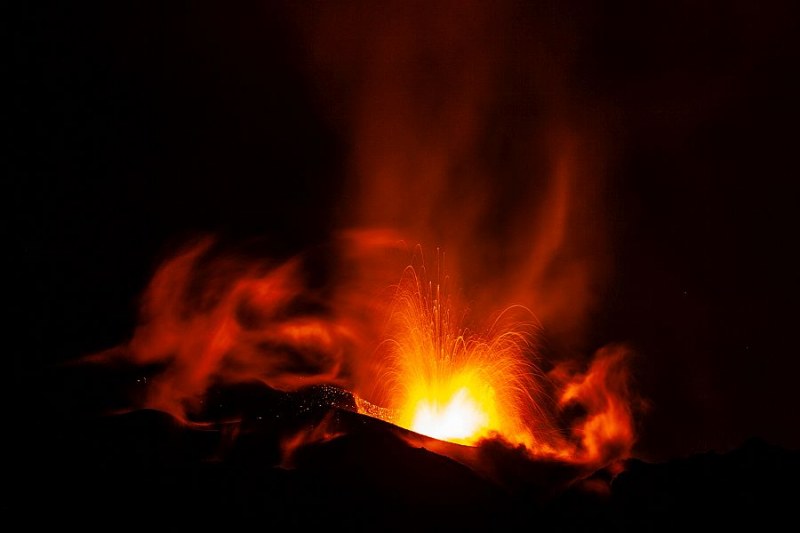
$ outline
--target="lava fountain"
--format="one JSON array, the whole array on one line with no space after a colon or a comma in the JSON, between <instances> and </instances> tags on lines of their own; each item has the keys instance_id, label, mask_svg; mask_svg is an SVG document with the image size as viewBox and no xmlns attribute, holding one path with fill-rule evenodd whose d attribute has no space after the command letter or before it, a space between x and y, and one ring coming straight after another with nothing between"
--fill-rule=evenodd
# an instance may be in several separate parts
<instances>
[{"instance_id":1,"label":"lava fountain","mask_svg":"<svg viewBox=\"0 0 800 533\"><path fill-rule=\"evenodd\" d=\"M485 440L500 440L512 446L520 446L532 457L548 457L577 463L600 464L629 454L635 438L633 412L642 403L630 389L627 365L628 349L621 345L610 345L600 349L587 370L581 371L574 362L560 363L546 373L537 363L540 327L531 311L522 306L510 306L497 315L484 329L472 330L463 326L464 315L450 296L447 284L424 280L424 270L408 266L391 299L383 340L375 351L377 364L370 395L381 407L356 396L356 403L360 412L437 439L468 445L478 445ZM563 425L564 412L577 409L583 414Z\"/></svg>"},{"instance_id":2,"label":"lava fountain","mask_svg":"<svg viewBox=\"0 0 800 533\"><path fill-rule=\"evenodd\" d=\"M523 444L535 450L540 442L532 431L536 421L538 379L542 376L530 357L534 340L532 325L512 318L519 309L507 309L486 332L474 332L460 326L459 317L454 315L447 288L440 283L425 282L413 267L408 267L398 285L390 308L386 336L377 349L378 359L381 363L373 394L387 410L381 412L387 420L422 434L457 443L472 444L491 436L501 436L511 442ZM369 407L363 407L362 412L370 414Z\"/></svg>"}]
</instances>

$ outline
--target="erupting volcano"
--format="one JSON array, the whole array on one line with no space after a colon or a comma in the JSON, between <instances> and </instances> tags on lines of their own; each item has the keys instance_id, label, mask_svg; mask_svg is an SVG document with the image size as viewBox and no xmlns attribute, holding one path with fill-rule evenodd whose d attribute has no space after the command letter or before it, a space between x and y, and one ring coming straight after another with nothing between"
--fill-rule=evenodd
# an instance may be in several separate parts
<instances>
[{"instance_id":1,"label":"erupting volcano","mask_svg":"<svg viewBox=\"0 0 800 533\"><path fill-rule=\"evenodd\" d=\"M354 288L330 287L312 290L303 272L312 259L299 257L272 268L259 260L224 253L207 238L166 262L156 274L143 298L141 324L128 344L87 358L89 362L126 361L159 366L139 406L166 411L187 422L202 423L204 395L216 384L259 382L277 390L292 391L315 385L338 386L353 395L353 410L430 437L461 444L474 445L491 438L524 448L531 458L551 458L598 467L627 456L635 439L623 348L608 348L600 352L586 373L570 371L567 364L552 365L547 373L537 365L539 334L533 313L523 307L509 307L495 317L487 328L473 331L460 323L467 317L448 292L449 280L440 269L436 280L425 281L425 264L406 266L398 282L375 294L356 294ZM355 232L339 243L349 261L364 261L363 257L347 249L376 246ZM559 426L559 410L578 405L582 414L569 422L572 426Z\"/></svg>"},{"instance_id":2,"label":"erupting volcano","mask_svg":"<svg viewBox=\"0 0 800 533\"><path fill-rule=\"evenodd\" d=\"M10 491L35 504L34 516L58 507L128 517L143 514L258 516L252 523L286 530L507 529L555 523L565 529L648 531L668 517L719 514L794 508L797 497L774 482L800 475L798 455L747 438L798 443L791 392L797 368L793 249L796 208L777 182L797 165L792 135L775 134L790 121L798 90L787 66L798 62L795 5L699 6L689 3L409 0L324 2L148 3L121 1L34 8L15 34L14 52L31 47L15 106L28 115L14 135L24 141L9 181L14 206L32 198L8 240L20 250L6 255L32 274L25 292L15 397L8 405L29 408L8 425L26 460L8 455L22 473Z\"/></svg>"},{"instance_id":3,"label":"erupting volcano","mask_svg":"<svg viewBox=\"0 0 800 533\"><path fill-rule=\"evenodd\" d=\"M621 345L590 347L584 340L585 322L601 297L610 247L601 215L609 203L602 195L604 154L592 117L576 110L551 60L538 48L515 49L494 37L514 13L478 4L444 4L419 18L418 10L401 2L392 6L392 18L366 11L367 22L300 7L292 14L309 49L306 70L319 83L321 99L345 103L346 114L331 114L330 122L354 138L334 236L288 257L211 236L199 238L167 256L142 296L139 324L129 342L83 359L88 362L127 362L149 369L146 384L129 407L162 410L191 425L236 420L238 413L211 416L209 395L219 387L257 382L275 391L294 392L321 385L341 391L331 408L344 408L434 439L475 448L492 441L523 452L527 458L582 466L587 472L628 457L635 440L633 413L640 404L629 388L628 349ZM497 118L518 105L503 92L503 84L521 75L516 66L521 58L534 64L538 82L529 86L523 106L538 115L537 120L518 124L494 140ZM303 432L305 436L282 436L288 456L298 444L331 437L327 431ZM426 246L436 247L435 261L424 261ZM421 21L427 31L414 31Z\"/></svg>"},{"instance_id":4,"label":"erupting volcano","mask_svg":"<svg viewBox=\"0 0 800 533\"><path fill-rule=\"evenodd\" d=\"M473 447L492 440L523 449L530 458L556 460L598 468L629 455L635 439L633 412L640 403L628 388L627 347L587 345L584 326L600 299L612 252L603 217L612 204L603 189L605 151L594 115L577 106L545 47L515 47L495 36L513 17L514 6L496 9L479 4L446 3L420 17L417 8L402 2L391 6L391 18L368 10L359 17L338 17L326 7L292 12L308 48L306 70L319 84L321 102L333 102L329 121L352 138L335 234L292 256L276 256L212 237L203 238L166 258L143 295L140 324L129 342L86 360L131 362L155 368L137 406L165 411L186 422L204 422L209 391L218 386L256 382L278 391L299 391L311 386L333 386L352 396L347 408L435 439ZM521 60L530 64L537 81L515 80L529 89L521 103L505 94L503 85L523 74L516 67ZM537 116L536 120L509 123L501 134L492 124L519 105ZM436 247L435 261L425 261L423 249Z\"/></svg>"}]
</instances>

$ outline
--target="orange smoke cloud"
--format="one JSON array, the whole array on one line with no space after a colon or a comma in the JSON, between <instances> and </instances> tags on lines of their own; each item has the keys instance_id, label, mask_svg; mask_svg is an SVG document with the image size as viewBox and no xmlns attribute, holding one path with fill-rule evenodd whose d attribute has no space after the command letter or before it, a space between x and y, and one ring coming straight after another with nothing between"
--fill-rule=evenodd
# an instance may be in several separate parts
<instances>
[{"instance_id":1,"label":"orange smoke cloud","mask_svg":"<svg viewBox=\"0 0 800 533\"><path fill-rule=\"evenodd\" d=\"M550 376L562 385L558 404L563 409L575 404L585 409L585 415L571 427L572 436L578 439L581 448L574 455L580 461L598 464L604 464L615 459L629 457L635 440L633 410L643 406L641 401L630 389L630 379L627 361L631 354L626 347L613 345L601 348L585 373L571 371L566 364L556 367Z\"/></svg>"},{"instance_id":2,"label":"orange smoke cloud","mask_svg":"<svg viewBox=\"0 0 800 533\"><path fill-rule=\"evenodd\" d=\"M143 296L139 324L130 343L91 357L96 361L124 358L139 364L162 364L164 370L152 380L143 407L163 410L183 419L196 408L212 384L260 381L273 388L287 390L320 383L338 384L341 380L343 352L348 344L348 332L326 317L326 310L316 302L312 291L305 289L298 259L274 266L246 258L214 253L212 239L207 239L185 249L158 269Z\"/></svg>"},{"instance_id":3,"label":"orange smoke cloud","mask_svg":"<svg viewBox=\"0 0 800 533\"><path fill-rule=\"evenodd\" d=\"M478 309L496 309L515 301L532 309L547 330L550 341L572 351L582 351L586 320L599 299L610 256L605 224L607 200L603 195L608 147L600 125L608 120L601 106L570 88L571 60L580 43L568 20L552 20L532 6L516 2L440 2L423 2L349 3L345 6L316 5L296 12L308 55L310 72L317 82L319 97L352 146L349 170L351 180L342 211L343 227L394 227L411 243L425 243L447 250L449 272L461 279Z\"/></svg>"},{"instance_id":4,"label":"orange smoke cloud","mask_svg":"<svg viewBox=\"0 0 800 533\"><path fill-rule=\"evenodd\" d=\"M331 247L324 288L307 283L307 263L300 257L281 263L218 253L207 240L178 254L157 272L143 298L142 321L129 344L101 355L164 365L144 403L186 418L212 384L257 380L276 389L293 390L315 384L332 384L351 391L361 412L443 439L470 444L495 437L526 448L533 455L599 465L629 454L635 438L623 349L603 348L585 372L569 372L577 363L562 362L547 376L540 369L536 345L542 335L562 360L584 352L587 318L597 305L611 256L605 216L605 147L597 109L570 92L570 51L576 49L567 21L553 26L537 22L541 14L521 3L434 2L347 3L293 6L322 102L349 143L349 185L339 204L341 238ZM433 278L408 267L408 248L423 243L445 251L448 265ZM471 330L497 309L530 309L526 324L497 321ZM586 413L566 428L558 419L573 404ZM291 449L308 438L286 444Z\"/></svg>"}]
</instances>

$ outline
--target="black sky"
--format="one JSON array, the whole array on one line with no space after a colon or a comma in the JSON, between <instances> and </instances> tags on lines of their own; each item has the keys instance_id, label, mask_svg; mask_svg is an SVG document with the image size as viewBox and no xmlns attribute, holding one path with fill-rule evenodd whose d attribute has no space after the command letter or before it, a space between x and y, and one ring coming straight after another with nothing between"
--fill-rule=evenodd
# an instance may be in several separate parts
<instances>
[{"instance_id":1,"label":"black sky","mask_svg":"<svg viewBox=\"0 0 800 533\"><path fill-rule=\"evenodd\" d=\"M6 147L7 260L21 266L21 277L10 281L22 300L13 310L22 325L14 331L15 394L21 399L48 395L37 387L34 369L113 346L129 337L135 324L137 298L157 264L185 239L206 232L266 238L277 255L288 255L325 240L340 206L348 139L328 119L323 88L308 76L306 51L287 8L280 3L99 2L29 7L12 20L9 112L12 140ZM634 345L636 386L651 406L641 421L640 455L661 457L735 446L754 435L787 447L800 448L800 422L795 391L800 368L796 336L798 287L796 256L799 87L795 70L800 61L798 8L789 2L645 2L563 3L538 11L553 17L574 17L582 34L572 80L578 90L603 103L615 114L611 189L619 209L610 214L616 256L613 276L591 332L597 342L625 341Z\"/></svg>"}]
</instances>

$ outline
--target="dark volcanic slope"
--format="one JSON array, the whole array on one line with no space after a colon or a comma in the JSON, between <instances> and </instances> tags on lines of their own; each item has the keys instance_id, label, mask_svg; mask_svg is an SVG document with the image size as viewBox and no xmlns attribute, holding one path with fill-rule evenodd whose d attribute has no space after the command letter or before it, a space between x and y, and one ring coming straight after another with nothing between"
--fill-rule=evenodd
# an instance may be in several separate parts
<instances>
[{"instance_id":1,"label":"dark volcanic slope","mask_svg":"<svg viewBox=\"0 0 800 533\"><path fill-rule=\"evenodd\" d=\"M657 464L632 459L616 478L603 470L576 480L576 471L565 465L529 462L504 449L462 450L464 457L482 457L495 465L499 478L432 451L436 442L418 436L410 446L407 431L329 405L346 401L321 388L292 395L255 387L213 394L222 410L226 404L249 405L236 422L214 422L204 427L183 425L167 414L146 409L113 416L78 408L67 400L85 402L91 391L77 379L62 381L62 411L51 405L50 416L28 420L23 451L10 459L15 465L7 481L12 497L4 502L10 512L36 518L44 509L66 520L112 525L124 517L158 521L164 516L180 519L196 518L251 519L261 526L310 527L340 525L352 529L511 529L522 523L538 529L643 531L693 526L700 520L717 526L751 520L762 522L788 516L799 500L800 454L753 440L726 454L708 453ZM279 445L288 437L320 427L324 420L334 438L301 447L287 463ZM75 387L87 392L82 398ZM219 413L221 420L231 413Z\"/></svg>"}]
</instances>

